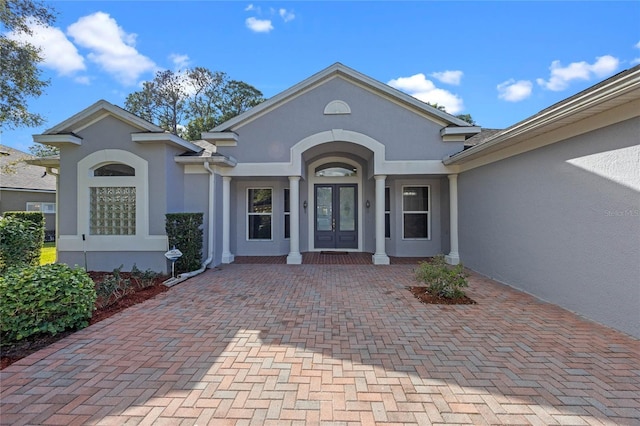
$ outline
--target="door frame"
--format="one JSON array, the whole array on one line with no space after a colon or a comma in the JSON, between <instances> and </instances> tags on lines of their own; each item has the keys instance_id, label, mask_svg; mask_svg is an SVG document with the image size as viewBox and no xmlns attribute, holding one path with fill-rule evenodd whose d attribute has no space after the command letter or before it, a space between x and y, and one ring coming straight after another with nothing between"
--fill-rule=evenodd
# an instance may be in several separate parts
<instances>
[{"instance_id":1,"label":"door frame","mask_svg":"<svg viewBox=\"0 0 640 426\"><path fill-rule=\"evenodd\" d=\"M319 252L328 249L315 247L315 239L314 235L315 227L315 184L357 184L357 226L358 244L357 248L351 249L339 249L340 251L361 252L363 248L363 178L363 168L358 162L348 157L336 156L327 156L310 163L307 168L307 180L308 186L307 190L308 204L306 213L308 225L308 251L315 252ZM356 169L356 176L352 177L319 177L315 176L315 169L324 163L340 162L348 164L352 166Z\"/></svg>"}]
</instances>

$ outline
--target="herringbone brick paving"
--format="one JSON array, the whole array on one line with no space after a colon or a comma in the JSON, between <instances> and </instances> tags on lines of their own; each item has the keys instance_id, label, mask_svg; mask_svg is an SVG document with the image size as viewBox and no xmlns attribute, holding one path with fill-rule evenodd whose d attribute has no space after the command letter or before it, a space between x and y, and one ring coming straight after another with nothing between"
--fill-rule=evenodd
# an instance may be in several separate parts
<instances>
[{"instance_id":1,"label":"herringbone brick paving","mask_svg":"<svg viewBox=\"0 0 640 426\"><path fill-rule=\"evenodd\" d=\"M154 299L76 333L0 372L1 388L0 423L5 424L147 424L196 425L391 424L640 424L640 348L637 340L475 274L471 275L469 293L479 304L462 306L421 305L405 288L413 283L411 265L374 266L348 265L228 265L186 281Z\"/></svg>"}]
</instances>

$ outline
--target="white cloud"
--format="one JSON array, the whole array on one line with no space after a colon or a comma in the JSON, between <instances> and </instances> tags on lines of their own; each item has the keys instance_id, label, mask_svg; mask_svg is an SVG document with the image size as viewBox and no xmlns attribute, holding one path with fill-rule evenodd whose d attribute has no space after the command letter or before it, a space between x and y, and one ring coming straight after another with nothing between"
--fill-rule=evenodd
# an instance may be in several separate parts
<instances>
[{"instance_id":1,"label":"white cloud","mask_svg":"<svg viewBox=\"0 0 640 426\"><path fill-rule=\"evenodd\" d=\"M548 82L541 78L536 79L538 84L552 91L560 91L566 89L572 80L583 80L588 81L594 76L601 78L610 74L618 68L619 60L613 56L605 55L606 56L597 57L595 62L592 65L584 61L572 63L565 67L562 67L559 60L553 61L550 67L551 74Z\"/></svg>"},{"instance_id":2,"label":"white cloud","mask_svg":"<svg viewBox=\"0 0 640 426\"><path fill-rule=\"evenodd\" d=\"M513 78L502 83L497 85L498 95L499 98L510 102L516 102L521 101L527 98L531 95L533 85L531 81L524 80L516 81Z\"/></svg>"},{"instance_id":3,"label":"white cloud","mask_svg":"<svg viewBox=\"0 0 640 426\"><path fill-rule=\"evenodd\" d=\"M272 25L271 20L266 20L258 19L254 17L248 17L245 22L246 26L252 31L260 33L267 33L274 29Z\"/></svg>"},{"instance_id":4,"label":"white cloud","mask_svg":"<svg viewBox=\"0 0 640 426\"><path fill-rule=\"evenodd\" d=\"M245 7L244 11L256 11L260 12L260 7L257 7L253 5L255 4L250 4L246 7Z\"/></svg>"},{"instance_id":5,"label":"white cloud","mask_svg":"<svg viewBox=\"0 0 640 426\"><path fill-rule=\"evenodd\" d=\"M55 27L44 26L33 21L29 21L28 25L32 33L31 35L24 33L8 33L7 38L17 41L27 42L41 49L42 63L45 67L55 70L61 75L69 76L79 71L84 71L86 68L83 57L79 54L77 48L71 43L60 29Z\"/></svg>"},{"instance_id":6,"label":"white cloud","mask_svg":"<svg viewBox=\"0 0 640 426\"><path fill-rule=\"evenodd\" d=\"M445 107L447 112L451 114L458 114L464 109L463 100L456 95L443 89L437 88L432 81L428 80L424 74L420 73L409 77L402 77L390 80L387 84L408 94L424 102L441 105Z\"/></svg>"},{"instance_id":7,"label":"white cloud","mask_svg":"<svg viewBox=\"0 0 640 426\"><path fill-rule=\"evenodd\" d=\"M85 85L90 85L91 81L91 78L87 76L79 76L74 78L74 81L77 83Z\"/></svg>"},{"instance_id":8,"label":"white cloud","mask_svg":"<svg viewBox=\"0 0 640 426\"><path fill-rule=\"evenodd\" d=\"M444 83L452 85L459 85L461 81L462 75L463 77L463 72L458 70L454 71L447 70L442 72L435 72L429 75Z\"/></svg>"},{"instance_id":9,"label":"white cloud","mask_svg":"<svg viewBox=\"0 0 640 426\"><path fill-rule=\"evenodd\" d=\"M122 83L128 85L133 85L143 73L155 70L157 66L151 59L139 53L135 48L136 34L127 34L110 15L103 12L98 12L83 17L68 27L67 32L73 39L75 43L90 50L88 58L99 65L107 72L111 74Z\"/></svg>"},{"instance_id":10,"label":"white cloud","mask_svg":"<svg viewBox=\"0 0 640 426\"><path fill-rule=\"evenodd\" d=\"M190 63L189 56L185 54L171 54L170 53L169 58L173 63L174 65L174 69L179 70L183 70L187 68Z\"/></svg>"},{"instance_id":11,"label":"white cloud","mask_svg":"<svg viewBox=\"0 0 640 426\"><path fill-rule=\"evenodd\" d=\"M294 19L295 19L295 14L291 11L287 11L286 9L282 8L280 8L278 14L279 12L280 17L285 21L283 22L288 22Z\"/></svg>"}]
</instances>

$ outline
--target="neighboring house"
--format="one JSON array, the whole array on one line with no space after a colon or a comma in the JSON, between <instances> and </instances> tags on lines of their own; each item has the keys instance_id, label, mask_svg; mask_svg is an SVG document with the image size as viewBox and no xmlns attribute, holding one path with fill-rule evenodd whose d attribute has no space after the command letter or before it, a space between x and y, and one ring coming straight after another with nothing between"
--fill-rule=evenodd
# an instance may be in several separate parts
<instances>
[{"instance_id":1,"label":"neighboring house","mask_svg":"<svg viewBox=\"0 0 640 426\"><path fill-rule=\"evenodd\" d=\"M640 336L639 308L639 165L640 66L627 70L492 136L469 124L342 65L335 64L274 97L202 135L203 141L187 142L107 102L100 101L40 135L34 141L61 147L59 163L40 164L60 167L60 212L58 260L81 265L86 251L89 269L109 270L122 264L128 269L134 262L142 269L166 270L164 216L168 212L204 212L205 256L209 265L233 262L235 256L286 255L288 264L300 264L303 251L351 251L372 253L372 264L389 264L389 256L422 257L445 253L448 263L463 262L475 270L634 335ZM482 143L463 149L477 134Z\"/></svg>"},{"instance_id":2,"label":"neighboring house","mask_svg":"<svg viewBox=\"0 0 640 426\"><path fill-rule=\"evenodd\" d=\"M43 168L24 162L36 158L31 155L4 145L0 145L0 215L7 211L40 211L44 213L45 219L46 241L53 241L55 237L56 221L56 180L54 176L48 173Z\"/></svg>"}]
</instances>

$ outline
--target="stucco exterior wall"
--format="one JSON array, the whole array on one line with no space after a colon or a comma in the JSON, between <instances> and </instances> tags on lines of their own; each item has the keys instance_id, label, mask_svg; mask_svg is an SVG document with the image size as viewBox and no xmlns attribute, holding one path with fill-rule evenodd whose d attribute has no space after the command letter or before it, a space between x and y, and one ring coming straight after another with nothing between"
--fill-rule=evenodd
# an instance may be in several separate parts
<instances>
[{"instance_id":1,"label":"stucco exterior wall","mask_svg":"<svg viewBox=\"0 0 640 426\"><path fill-rule=\"evenodd\" d=\"M463 147L463 142L443 142L439 132L443 126L420 115L343 79L334 78L246 124L234 129L239 136L239 141L237 147L220 147L218 152L235 157L242 162L288 162L290 158L290 148L308 136L327 130L336 129L350 130L370 136L387 146L386 153L386 160L439 160L448 155L461 151ZM350 106L352 113L343 115L325 115L323 112L326 105L333 100L342 100Z\"/></svg>"},{"instance_id":2,"label":"stucco exterior wall","mask_svg":"<svg viewBox=\"0 0 640 426\"><path fill-rule=\"evenodd\" d=\"M156 272L165 274L171 272L170 264L165 257L163 252L152 252L130 251L123 250L116 252L86 252L86 266L88 271L101 271L110 272L122 265L122 272L130 272L134 262L141 271L150 269ZM76 266L85 267L85 257L84 252L78 251L66 251L62 252L58 252L57 263L63 263L72 266Z\"/></svg>"},{"instance_id":3,"label":"stucco exterior wall","mask_svg":"<svg viewBox=\"0 0 640 426\"><path fill-rule=\"evenodd\" d=\"M635 118L579 136L462 173L459 178L459 226L461 259L467 267L597 321L640 338L640 146L637 141L640 130L640 118Z\"/></svg>"}]
</instances>

